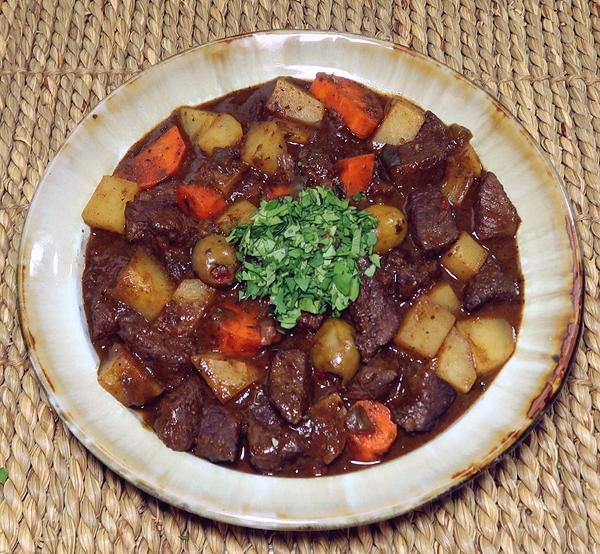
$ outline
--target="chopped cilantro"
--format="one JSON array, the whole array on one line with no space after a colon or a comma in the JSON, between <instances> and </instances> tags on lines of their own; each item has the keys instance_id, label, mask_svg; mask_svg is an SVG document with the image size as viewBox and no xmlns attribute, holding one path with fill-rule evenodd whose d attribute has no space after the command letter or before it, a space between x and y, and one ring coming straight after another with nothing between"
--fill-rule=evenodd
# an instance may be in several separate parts
<instances>
[{"instance_id":1,"label":"chopped cilantro","mask_svg":"<svg viewBox=\"0 0 600 554\"><path fill-rule=\"evenodd\" d=\"M376 237L374 230L378 223L372 216L349 205L348 200L339 197L329 188L317 187L303 190L296 200L285 197L262 202L251 223L235 227L227 239L237 245L240 268L236 277L241 284L240 299L267 297L274 308L274 315L284 329L294 328L302 311L320 315L330 308L335 317L358 297L360 284L358 258L365 258L371 262L364 273L371 277L379 265L379 256L373 253Z\"/></svg>"},{"instance_id":2,"label":"chopped cilantro","mask_svg":"<svg viewBox=\"0 0 600 554\"><path fill-rule=\"evenodd\" d=\"M0 485L4 485L8 480L9 476L7 469L3 467L0 467Z\"/></svg>"}]
</instances>

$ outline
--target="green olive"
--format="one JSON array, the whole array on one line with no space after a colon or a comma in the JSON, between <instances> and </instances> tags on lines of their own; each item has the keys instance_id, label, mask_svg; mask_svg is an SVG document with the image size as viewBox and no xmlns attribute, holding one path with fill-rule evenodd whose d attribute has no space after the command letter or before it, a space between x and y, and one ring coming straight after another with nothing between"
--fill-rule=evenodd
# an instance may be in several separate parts
<instances>
[{"instance_id":1,"label":"green olive","mask_svg":"<svg viewBox=\"0 0 600 554\"><path fill-rule=\"evenodd\" d=\"M366 208L365 211L375 218L378 222L378 226L375 230L377 241L374 247L376 253L382 254L400 245L404 240L407 234L408 226L406 218L403 212L399 209L393 206L382 204L376 204Z\"/></svg>"},{"instance_id":2,"label":"green olive","mask_svg":"<svg viewBox=\"0 0 600 554\"><path fill-rule=\"evenodd\" d=\"M194 270L200 279L206 284L212 286L226 286L233 283L238 264L235 250L226 240L223 236L217 235L208 235L197 242L192 253L192 265Z\"/></svg>"},{"instance_id":3,"label":"green olive","mask_svg":"<svg viewBox=\"0 0 600 554\"><path fill-rule=\"evenodd\" d=\"M360 358L355 342L355 332L353 327L345 321L340 319L330 318L323 323L314 338L311 354L313 365L318 371L334 373L341 376L344 383L348 382L358 370Z\"/></svg>"}]
</instances>

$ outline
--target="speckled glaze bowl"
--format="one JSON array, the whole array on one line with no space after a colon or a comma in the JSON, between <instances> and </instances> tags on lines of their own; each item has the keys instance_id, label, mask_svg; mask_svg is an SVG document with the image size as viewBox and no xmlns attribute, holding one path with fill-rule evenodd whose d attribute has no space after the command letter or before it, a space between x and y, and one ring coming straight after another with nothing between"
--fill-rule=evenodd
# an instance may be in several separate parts
<instances>
[{"instance_id":1,"label":"speckled glaze bowl","mask_svg":"<svg viewBox=\"0 0 600 554\"><path fill-rule=\"evenodd\" d=\"M75 435L98 458L130 482L165 501L210 518L241 525L275 529L311 529L350 526L387 518L410 510L454 488L492 462L523 436L553 399L565 376L578 336L582 297L582 268L572 216L559 179L530 136L493 99L451 69L411 51L376 40L335 33L280 31L254 34L211 43L178 55L134 77L99 104L76 128L47 169L30 208L21 244L19 278L21 320L32 362L55 410ZM448 429L422 447L398 459L351 474L310 479L265 477L237 472L167 448L130 412L100 387L96 379L97 357L89 339L82 301L81 281L88 230L79 215L102 175L111 173L130 145L181 104L197 104L284 74L309 80L320 70L356 79L384 93L402 94L446 120L464 125L474 132L473 143L485 166L499 176L523 220L518 236L525 287L524 315L515 354L480 399Z\"/></svg>"}]
</instances>

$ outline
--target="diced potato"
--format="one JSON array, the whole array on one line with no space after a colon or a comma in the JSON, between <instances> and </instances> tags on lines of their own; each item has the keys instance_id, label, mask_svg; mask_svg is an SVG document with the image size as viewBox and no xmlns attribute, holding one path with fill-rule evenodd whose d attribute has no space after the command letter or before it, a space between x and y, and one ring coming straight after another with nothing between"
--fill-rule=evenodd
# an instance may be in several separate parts
<instances>
[{"instance_id":1,"label":"diced potato","mask_svg":"<svg viewBox=\"0 0 600 554\"><path fill-rule=\"evenodd\" d=\"M479 244L472 236L465 232L461 232L460 236L456 242L442 257L441 261L445 268L458 278L462 280L467 281L473 277L479 270L487 258L489 252Z\"/></svg>"},{"instance_id":2,"label":"diced potato","mask_svg":"<svg viewBox=\"0 0 600 554\"><path fill-rule=\"evenodd\" d=\"M161 264L152 256L141 248L136 251L134 256L118 275L116 285L113 291L113 295L149 320L155 319L172 296L175 288Z\"/></svg>"},{"instance_id":3,"label":"diced potato","mask_svg":"<svg viewBox=\"0 0 600 554\"><path fill-rule=\"evenodd\" d=\"M296 86L284 79L278 79L275 85L273 92L265 105L267 109L284 117L296 120L309 125L316 125L320 123L324 115L325 108L322 103L307 92Z\"/></svg>"},{"instance_id":4,"label":"diced potato","mask_svg":"<svg viewBox=\"0 0 600 554\"><path fill-rule=\"evenodd\" d=\"M211 126L218 116L218 114L210 111L186 107L184 107L179 110L179 115L182 127L190 139L193 140L196 136L205 131Z\"/></svg>"},{"instance_id":5,"label":"diced potato","mask_svg":"<svg viewBox=\"0 0 600 554\"><path fill-rule=\"evenodd\" d=\"M117 233L123 234L125 229L125 209L127 202L132 201L139 191L139 185L132 181L110 176L104 176L97 187L82 213L82 217L85 223L91 227L98 228Z\"/></svg>"},{"instance_id":6,"label":"diced potato","mask_svg":"<svg viewBox=\"0 0 600 554\"><path fill-rule=\"evenodd\" d=\"M232 146L238 143L243 137L243 131L239 122L233 116L223 113L218 115L209 127L197 134L194 140L198 145L202 151L210 155L215 148L223 148Z\"/></svg>"},{"instance_id":7,"label":"diced potato","mask_svg":"<svg viewBox=\"0 0 600 554\"><path fill-rule=\"evenodd\" d=\"M248 224L252 222L252 218L257 210L256 206L246 200L238 200L228 207L222 215L216 221L224 232L229 233L234 228L241 224Z\"/></svg>"},{"instance_id":8,"label":"diced potato","mask_svg":"<svg viewBox=\"0 0 600 554\"><path fill-rule=\"evenodd\" d=\"M278 118L277 123L284 135L287 142L298 144L308 144L314 135L314 129L308 126L298 122L289 120L279 119Z\"/></svg>"},{"instance_id":9,"label":"diced potato","mask_svg":"<svg viewBox=\"0 0 600 554\"><path fill-rule=\"evenodd\" d=\"M504 364L511 356L515 348L515 337L514 328L503 318L494 318L475 317L457 322L457 328L471 343L474 357L476 373L484 374Z\"/></svg>"},{"instance_id":10,"label":"diced potato","mask_svg":"<svg viewBox=\"0 0 600 554\"><path fill-rule=\"evenodd\" d=\"M419 299L406 314L394 340L397 346L411 350L423 357L428 358L434 357L455 322L455 316L445 308L435 303L425 296Z\"/></svg>"},{"instance_id":11,"label":"diced potato","mask_svg":"<svg viewBox=\"0 0 600 554\"><path fill-rule=\"evenodd\" d=\"M172 300L180 304L192 304L198 308L204 309L206 306L212 299L215 293L215 289L207 285L199 279L184 279L178 286L174 293L173 292Z\"/></svg>"},{"instance_id":12,"label":"diced potato","mask_svg":"<svg viewBox=\"0 0 600 554\"><path fill-rule=\"evenodd\" d=\"M431 290L427 292L427 297L437 304L443 307L455 315L460 309L460 301L450 284L445 282L443 282L435 285Z\"/></svg>"},{"instance_id":13,"label":"diced potato","mask_svg":"<svg viewBox=\"0 0 600 554\"><path fill-rule=\"evenodd\" d=\"M417 134L424 122L425 112L419 107L407 100L402 98L397 98L393 102L390 108L376 132L373 138L373 142L380 144L388 144L399 145L413 140Z\"/></svg>"},{"instance_id":14,"label":"diced potato","mask_svg":"<svg viewBox=\"0 0 600 554\"><path fill-rule=\"evenodd\" d=\"M465 394L471 389L477 378L472 350L469 341L458 331L453 327L448 334L441 347L438 353L437 358L433 360L432 367L437 376L443 379L459 392Z\"/></svg>"},{"instance_id":15,"label":"diced potato","mask_svg":"<svg viewBox=\"0 0 600 554\"><path fill-rule=\"evenodd\" d=\"M100 365L98 375L98 380L101 386L126 406L140 406L161 394L163 389L159 382L142 366L137 362L123 345L116 343L111 349L107 357Z\"/></svg>"},{"instance_id":16,"label":"diced potato","mask_svg":"<svg viewBox=\"0 0 600 554\"><path fill-rule=\"evenodd\" d=\"M199 371L210 387L217 398L224 403L248 387L261 377L261 371L250 362L233 359L229 359L220 354L214 353L207 353L192 357L192 362Z\"/></svg>"},{"instance_id":17,"label":"diced potato","mask_svg":"<svg viewBox=\"0 0 600 554\"><path fill-rule=\"evenodd\" d=\"M269 121L267 122L259 122L252 125L247 135L242 154L243 161L271 175L275 174L278 168L278 157L287 153L287 147L284 134L275 121Z\"/></svg>"},{"instance_id":18,"label":"diced potato","mask_svg":"<svg viewBox=\"0 0 600 554\"><path fill-rule=\"evenodd\" d=\"M481 175L482 169L482 165L475 151L469 143L463 152L457 157L449 160L446 172L445 181L442 186L442 191L447 197L453 206L457 206L461 205L477 177Z\"/></svg>"}]
</instances>

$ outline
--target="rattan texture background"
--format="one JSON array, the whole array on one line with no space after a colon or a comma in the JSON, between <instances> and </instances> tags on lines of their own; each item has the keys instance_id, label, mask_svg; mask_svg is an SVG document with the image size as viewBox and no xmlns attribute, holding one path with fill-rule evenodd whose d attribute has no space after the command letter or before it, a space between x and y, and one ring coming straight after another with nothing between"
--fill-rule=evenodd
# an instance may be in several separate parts
<instances>
[{"instance_id":1,"label":"rattan texture background","mask_svg":"<svg viewBox=\"0 0 600 554\"><path fill-rule=\"evenodd\" d=\"M0 552L138 552L275 553L466 552L600 552L600 491L598 442L600 438L600 308L598 299L600 266L600 4L586 0L381 0L177 1L147 0L2 0L0 6L0 465L8 468L9 480L0 490ZM563 178L576 212L587 276L583 336L570 376L556 403L529 437L497 465L451 495L409 515L363 528L321 533L269 533L216 524L165 505L123 481L91 456L61 423L49 406L29 362L17 318L16 267L20 235L29 202L47 163L86 112L131 75L175 53L216 38L271 28L335 29L396 41L450 65L497 97L539 141Z\"/></svg>"}]
</instances>

